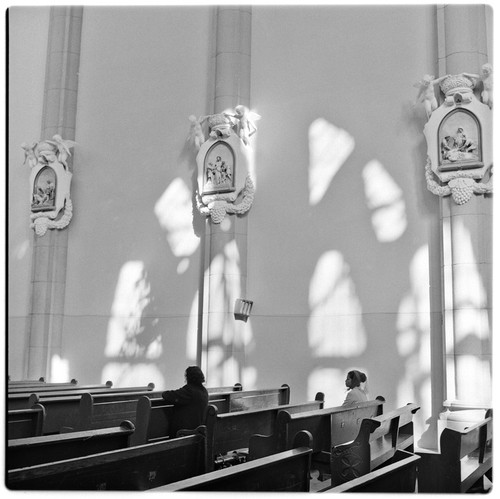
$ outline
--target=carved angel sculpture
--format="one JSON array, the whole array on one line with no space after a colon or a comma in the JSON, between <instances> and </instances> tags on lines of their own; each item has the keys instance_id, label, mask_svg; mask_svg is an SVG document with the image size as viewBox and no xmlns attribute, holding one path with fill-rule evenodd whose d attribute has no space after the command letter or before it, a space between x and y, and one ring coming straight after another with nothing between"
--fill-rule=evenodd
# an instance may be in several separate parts
<instances>
[{"instance_id":1,"label":"carved angel sculpture","mask_svg":"<svg viewBox=\"0 0 500 499\"><path fill-rule=\"evenodd\" d=\"M63 140L60 135L57 134L53 136L53 140L47 140L46 142L56 147L57 158L60 163L67 167L67 160L71 155L70 148L76 146L76 142L69 140Z\"/></svg>"},{"instance_id":2,"label":"carved angel sculpture","mask_svg":"<svg viewBox=\"0 0 500 499\"><path fill-rule=\"evenodd\" d=\"M428 119L434 110L438 108L438 103L436 97L434 84L435 85L440 82L450 75L446 75L436 79L433 75L424 75L422 79L418 82L414 84L414 87L419 88L419 94L418 92L416 103L423 103Z\"/></svg>"},{"instance_id":3,"label":"carved angel sculpture","mask_svg":"<svg viewBox=\"0 0 500 499\"><path fill-rule=\"evenodd\" d=\"M481 93L481 99L484 104L488 105L489 108L492 109L493 103L493 69L491 63L486 63L481 67L481 71L480 75L476 74L462 73L462 75L475 79L482 81L483 85L483 89Z\"/></svg>"},{"instance_id":4,"label":"carved angel sculpture","mask_svg":"<svg viewBox=\"0 0 500 499\"><path fill-rule=\"evenodd\" d=\"M198 151L205 140L205 136L201 126L202 118L197 118L193 115L189 115L189 119L191 122L191 127L188 139L194 144Z\"/></svg>"},{"instance_id":5,"label":"carved angel sculpture","mask_svg":"<svg viewBox=\"0 0 500 499\"><path fill-rule=\"evenodd\" d=\"M242 105L235 106L235 112L234 117L238 119L239 123L238 134L242 141L247 145L249 141L249 137L255 133L257 129L254 122L261 118L261 116L254 112L250 111L247 107Z\"/></svg>"},{"instance_id":6,"label":"carved angel sculpture","mask_svg":"<svg viewBox=\"0 0 500 499\"><path fill-rule=\"evenodd\" d=\"M25 156L23 164L27 164L25 163L28 162L28 164L32 169L37 163L37 158L35 154L35 149L38 143L34 142L30 145L29 145L25 142L24 141L21 145L24 151Z\"/></svg>"}]
</instances>

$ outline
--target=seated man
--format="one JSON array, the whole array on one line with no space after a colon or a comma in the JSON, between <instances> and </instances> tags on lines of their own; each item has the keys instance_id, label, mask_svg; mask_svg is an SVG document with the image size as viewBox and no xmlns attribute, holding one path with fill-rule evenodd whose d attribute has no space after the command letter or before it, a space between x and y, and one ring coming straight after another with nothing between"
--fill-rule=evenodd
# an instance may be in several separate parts
<instances>
[{"instance_id":1,"label":"seated man","mask_svg":"<svg viewBox=\"0 0 500 499\"><path fill-rule=\"evenodd\" d=\"M183 429L193 429L205 423L206 412L208 405L208 393L206 389L203 385L205 378L201 369L196 366L191 366L186 369L185 373L186 385L176 390L169 390L162 393L163 399L169 403L174 405L174 412L171 426L169 432L170 438L175 438L178 430Z\"/></svg>"}]
</instances>

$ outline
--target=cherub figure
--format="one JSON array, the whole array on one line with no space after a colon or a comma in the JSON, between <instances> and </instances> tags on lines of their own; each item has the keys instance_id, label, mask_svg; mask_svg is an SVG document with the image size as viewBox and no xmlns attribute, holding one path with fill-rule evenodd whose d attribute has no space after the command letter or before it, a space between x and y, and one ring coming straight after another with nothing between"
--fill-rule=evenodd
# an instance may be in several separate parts
<instances>
[{"instance_id":1,"label":"cherub figure","mask_svg":"<svg viewBox=\"0 0 500 499\"><path fill-rule=\"evenodd\" d=\"M189 115L189 119L191 122L191 127L189 136L189 140L193 142L197 150L199 150L201 146L205 141L205 137L201 126L202 118L197 118L193 115Z\"/></svg>"},{"instance_id":2,"label":"cherub figure","mask_svg":"<svg viewBox=\"0 0 500 499\"><path fill-rule=\"evenodd\" d=\"M418 82L414 84L414 87L419 88L419 94L418 92L416 103L423 103L428 119L429 119L432 113L438 106L435 90L434 86L449 76L447 75L440 77L436 79L433 75L424 75L422 79Z\"/></svg>"},{"instance_id":3,"label":"cherub figure","mask_svg":"<svg viewBox=\"0 0 500 499\"><path fill-rule=\"evenodd\" d=\"M76 142L69 140L63 140L59 134L53 135L53 140L47 140L46 142L54 146L56 150L57 156L58 161L67 168L67 160L71 155L70 148L76 146Z\"/></svg>"},{"instance_id":4,"label":"cherub figure","mask_svg":"<svg viewBox=\"0 0 500 499\"><path fill-rule=\"evenodd\" d=\"M253 122L261 118L261 116L251 111L245 106L241 105L237 105L235 108L235 112L234 116L239 122L238 130L238 134L241 139L245 145L248 145L250 136L251 136L258 130Z\"/></svg>"},{"instance_id":5,"label":"cherub figure","mask_svg":"<svg viewBox=\"0 0 500 499\"><path fill-rule=\"evenodd\" d=\"M493 103L493 69L491 63L484 63L481 68L481 72L478 76L477 74L462 73L462 75L482 81L483 85L483 89L481 93L481 99L484 104L488 105L489 108L492 109Z\"/></svg>"},{"instance_id":6,"label":"cherub figure","mask_svg":"<svg viewBox=\"0 0 500 499\"><path fill-rule=\"evenodd\" d=\"M30 146L25 142L24 141L21 145L24 151L24 155L25 155L23 164L27 164L25 163L28 162L28 165L32 168L36 165L38 161L35 153L35 149L37 145L37 142L33 142Z\"/></svg>"}]
</instances>

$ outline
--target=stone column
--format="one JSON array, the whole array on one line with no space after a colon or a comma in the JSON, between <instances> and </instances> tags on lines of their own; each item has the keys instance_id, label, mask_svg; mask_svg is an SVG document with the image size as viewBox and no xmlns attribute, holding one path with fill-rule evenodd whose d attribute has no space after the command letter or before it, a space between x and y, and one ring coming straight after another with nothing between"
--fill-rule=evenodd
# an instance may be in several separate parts
<instances>
[{"instance_id":1,"label":"stone column","mask_svg":"<svg viewBox=\"0 0 500 499\"><path fill-rule=\"evenodd\" d=\"M246 298L247 262L247 215L228 214L220 224L213 223L209 216L206 221L205 242L205 269L203 298L201 364L209 385L232 383L242 380L242 371L245 364L244 335L245 323L234 319L234 303L237 298ZM216 10L215 47L215 72L214 113L219 113L240 104L250 107L251 7L239 6L218 6Z\"/></svg>"},{"instance_id":2,"label":"stone column","mask_svg":"<svg viewBox=\"0 0 500 499\"><path fill-rule=\"evenodd\" d=\"M491 406L492 344L492 196L475 194L469 202L459 206L449 195L440 199L440 212L443 248L442 261L444 351L445 386L444 391L445 398L444 406L451 409L464 408L478 408ZM440 74L459 74L463 72L477 74L484 63L489 62L488 42L487 5L447 5L438 9L438 42Z\"/></svg>"},{"instance_id":3,"label":"stone column","mask_svg":"<svg viewBox=\"0 0 500 499\"><path fill-rule=\"evenodd\" d=\"M61 230L48 230L44 236L33 235L33 248L31 286L32 294L28 336L29 340L27 377L36 379L41 376L50 381L57 380L57 373L52 372L52 363L61 353L67 257L68 235L67 229ZM64 140L74 140L77 102L78 78L83 7L51 7L49 30L41 135L40 140L51 139L54 134L60 134ZM71 157L67 166L72 170Z\"/></svg>"}]
</instances>

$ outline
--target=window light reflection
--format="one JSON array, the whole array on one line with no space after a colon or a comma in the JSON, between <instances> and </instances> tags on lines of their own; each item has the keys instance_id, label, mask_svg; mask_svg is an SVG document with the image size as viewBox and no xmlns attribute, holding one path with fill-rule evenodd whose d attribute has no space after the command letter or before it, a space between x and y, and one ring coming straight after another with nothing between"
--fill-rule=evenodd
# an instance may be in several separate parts
<instances>
[{"instance_id":1,"label":"window light reflection","mask_svg":"<svg viewBox=\"0 0 500 499\"><path fill-rule=\"evenodd\" d=\"M402 191L379 161L372 160L363 168L363 176L367 206L372 210L372 224L378 241L383 242L392 242L398 239L405 231L407 226L406 211L405 203L402 195Z\"/></svg>"},{"instance_id":2,"label":"window light reflection","mask_svg":"<svg viewBox=\"0 0 500 499\"><path fill-rule=\"evenodd\" d=\"M198 248L200 241L198 237L194 234L192 222L192 205L191 192L185 182L180 178L176 178L171 183L160 198L155 204L154 211L161 226L165 230L167 241L173 254L177 257L187 257L193 254ZM189 265L189 261L185 258L179 263L178 272L180 274L186 271Z\"/></svg>"},{"instance_id":3,"label":"window light reflection","mask_svg":"<svg viewBox=\"0 0 500 499\"><path fill-rule=\"evenodd\" d=\"M354 149L355 143L354 138L347 132L326 121L325 119L320 118L312 122L309 128L309 201L310 205L315 205L320 202L334 177L345 162Z\"/></svg>"},{"instance_id":4,"label":"window light reflection","mask_svg":"<svg viewBox=\"0 0 500 499\"><path fill-rule=\"evenodd\" d=\"M116 288L115 295L111 311L111 316L108 326L105 354L108 357L135 357L142 356L148 358L157 358L162 354L161 338L154 339L147 344L142 344L137 340L142 331L141 321L144 310L151 300L150 293L150 284L142 261L129 261L121 269Z\"/></svg>"},{"instance_id":5,"label":"window light reflection","mask_svg":"<svg viewBox=\"0 0 500 499\"><path fill-rule=\"evenodd\" d=\"M366 334L362 320L362 309L352 280L350 276L350 270L341 253L333 250L323 254L318 261L310 283L309 296L310 317L308 323L308 333L309 345L312 355L316 357L332 356L341 357L348 357L361 354L366 348Z\"/></svg>"}]
</instances>

